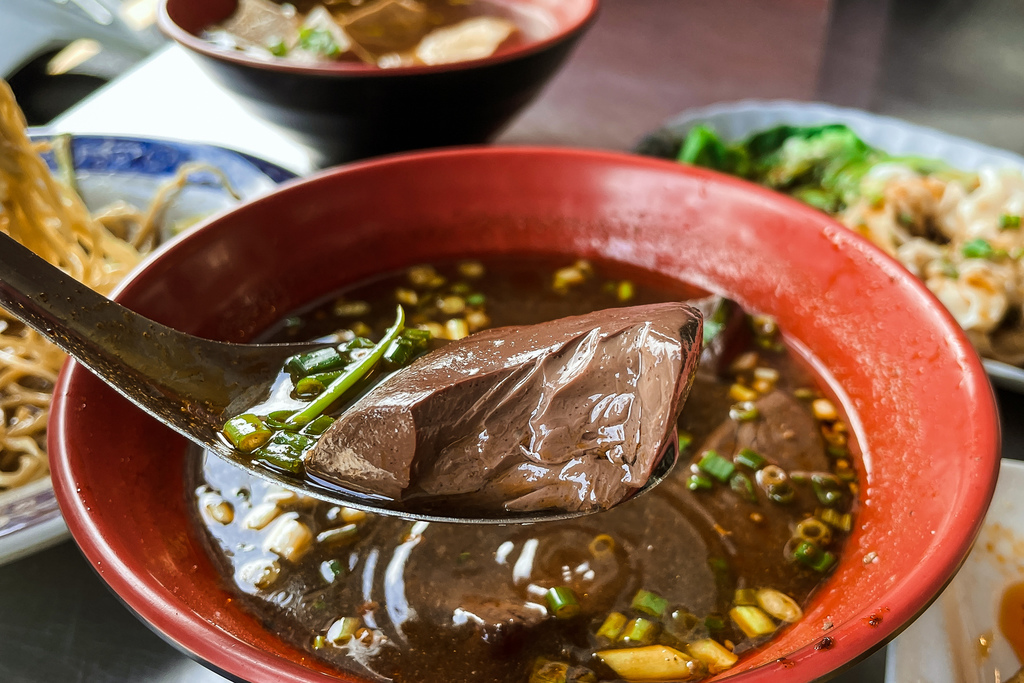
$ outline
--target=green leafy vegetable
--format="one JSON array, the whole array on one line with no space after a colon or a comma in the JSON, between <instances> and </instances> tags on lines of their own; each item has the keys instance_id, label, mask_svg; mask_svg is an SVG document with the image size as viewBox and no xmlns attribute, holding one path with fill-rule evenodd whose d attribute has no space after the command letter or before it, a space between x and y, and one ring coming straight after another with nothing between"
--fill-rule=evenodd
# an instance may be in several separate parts
<instances>
[{"instance_id":1,"label":"green leafy vegetable","mask_svg":"<svg viewBox=\"0 0 1024 683\"><path fill-rule=\"evenodd\" d=\"M995 255L995 251L991 244L986 240L982 238L975 238L964 243L961 248L962 254L968 258L978 258L987 259Z\"/></svg>"}]
</instances>

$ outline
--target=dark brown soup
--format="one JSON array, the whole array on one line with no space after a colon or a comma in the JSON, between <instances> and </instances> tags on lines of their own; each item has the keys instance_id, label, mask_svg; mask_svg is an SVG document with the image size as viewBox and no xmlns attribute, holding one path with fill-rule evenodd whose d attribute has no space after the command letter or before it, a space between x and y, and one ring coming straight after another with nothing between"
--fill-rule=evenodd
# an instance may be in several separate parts
<instances>
[{"instance_id":1,"label":"dark brown soup","mask_svg":"<svg viewBox=\"0 0 1024 683\"><path fill-rule=\"evenodd\" d=\"M849 528L857 491L848 432L823 386L786 350L770 317L747 316L724 300L709 298L697 303L705 311L706 345L698 377L680 421L682 456L671 476L651 492L600 514L564 522L504 527L412 523L319 503L276 488L210 456L196 474L197 522L209 532L211 554L252 611L285 640L342 669L372 679L411 682L498 681L540 683L609 680L690 680L725 669L801 615L801 607L832 569ZM282 323L270 336L276 340L315 338L342 328L375 338L388 326L396 299L411 309L410 321L441 335L458 336L492 326L529 324L613 306L675 300L690 293L664 291L602 276L585 263L559 268L549 262L524 257L513 261L417 268L355 287Z\"/></svg>"}]
</instances>

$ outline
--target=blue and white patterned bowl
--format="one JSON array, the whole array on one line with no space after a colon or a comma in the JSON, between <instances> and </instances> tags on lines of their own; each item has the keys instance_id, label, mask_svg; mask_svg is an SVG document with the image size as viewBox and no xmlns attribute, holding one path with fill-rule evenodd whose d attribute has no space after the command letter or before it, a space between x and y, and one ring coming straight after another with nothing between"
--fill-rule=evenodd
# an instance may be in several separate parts
<instances>
[{"instance_id":1,"label":"blue and white patterned bowl","mask_svg":"<svg viewBox=\"0 0 1024 683\"><path fill-rule=\"evenodd\" d=\"M90 209L95 210L119 199L144 209L162 186L185 164L206 163L219 169L242 200L266 194L278 184L295 177L293 173L271 163L234 151L209 145L139 138L85 135L72 137L71 150L80 191ZM0 493L0 564L48 547L64 539L67 534L48 477L10 491ZM237 202L212 173L199 172L190 177L191 182L175 199L164 214L162 228L195 220L228 208ZM44 132L32 132L31 139L42 141L51 137ZM53 171L57 168L51 153L44 156Z\"/></svg>"}]
</instances>

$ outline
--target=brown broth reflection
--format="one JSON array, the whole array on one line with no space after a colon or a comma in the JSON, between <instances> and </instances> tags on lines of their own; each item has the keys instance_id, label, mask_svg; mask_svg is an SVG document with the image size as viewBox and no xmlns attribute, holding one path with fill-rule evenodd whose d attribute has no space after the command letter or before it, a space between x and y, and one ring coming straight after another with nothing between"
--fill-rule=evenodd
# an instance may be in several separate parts
<instances>
[{"instance_id":1,"label":"brown broth reflection","mask_svg":"<svg viewBox=\"0 0 1024 683\"><path fill-rule=\"evenodd\" d=\"M783 347L770 318L750 318L718 299L700 303L717 337L706 348L699 374L680 422L687 447L671 477L647 495L599 515L564 522L506 527L411 523L317 503L255 480L216 458L207 458L196 476L198 522L208 531L211 553L251 610L284 639L343 670L370 678L410 682L489 680L538 683L645 678L667 670L666 679L695 678L727 668L797 617L815 588L828 576L851 525L856 488L849 438L842 420L813 378ZM271 335L276 339L314 338L343 327L379 336L396 299L416 302L413 323L456 334L468 332L468 317L479 327L528 324L612 306L670 300L691 294L641 286L628 279L603 277L585 263L571 266L526 258L400 273L360 286L284 321Z\"/></svg>"}]
</instances>

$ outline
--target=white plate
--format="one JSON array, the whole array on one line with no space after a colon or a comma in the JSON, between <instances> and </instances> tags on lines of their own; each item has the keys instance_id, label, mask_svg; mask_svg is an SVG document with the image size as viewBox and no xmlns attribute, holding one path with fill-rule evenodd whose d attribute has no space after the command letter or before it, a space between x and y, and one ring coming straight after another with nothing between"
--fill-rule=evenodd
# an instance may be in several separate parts
<instances>
[{"instance_id":1,"label":"white plate","mask_svg":"<svg viewBox=\"0 0 1024 683\"><path fill-rule=\"evenodd\" d=\"M736 141L756 132L784 124L809 125L828 123L845 123L868 143L891 154L919 156L940 159L959 169L972 171L984 166L1011 167L1024 172L1024 157L1010 152L889 117L880 116L859 110L843 108L819 103L806 103L781 100L775 101L745 100L688 110L666 122L663 128L681 139L696 124L706 124L728 141ZM1024 394L1024 369L1000 362L986 359L984 365L993 383Z\"/></svg>"},{"instance_id":2,"label":"white plate","mask_svg":"<svg viewBox=\"0 0 1024 683\"><path fill-rule=\"evenodd\" d=\"M147 206L158 190L185 163L204 162L216 167L226 175L236 193L244 199L252 198L269 192L278 183L294 177L292 173L274 165L233 151L207 145L149 139L103 136L74 136L72 150L82 197L93 211L116 199L122 199L141 207ZM0 492L0 565L53 545L66 538L67 533L48 477L10 491ZM164 224L168 225L217 212L233 205L237 200L210 177L196 175L196 183L186 187L171 204L164 216ZM46 138L44 134L32 134L33 139Z\"/></svg>"},{"instance_id":3,"label":"white plate","mask_svg":"<svg viewBox=\"0 0 1024 683\"><path fill-rule=\"evenodd\" d=\"M1024 462L1003 459L994 497L974 548L957 575L932 606L888 646L885 683L991 683L1008 680L1021 665L998 627L998 613L1001 596L1007 586L1024 580L1024 495ZM979 656L979 637L991 638L989 654L983 658Z\"/></svg>"}]
</instances>

